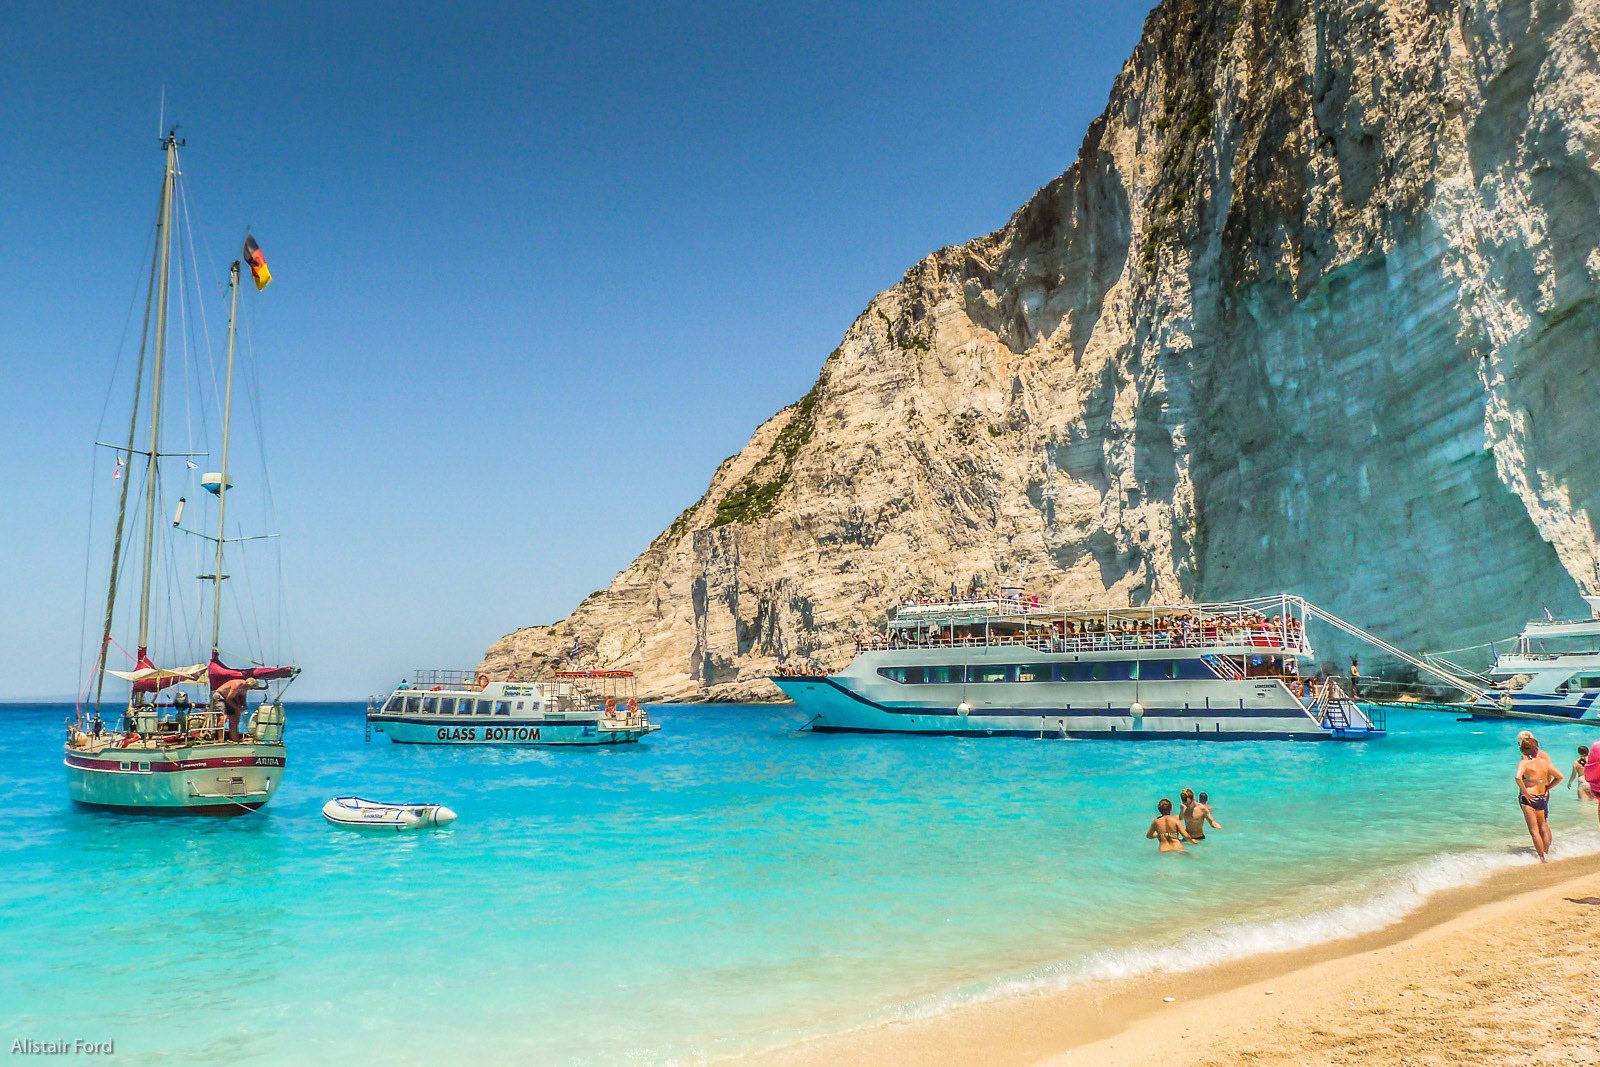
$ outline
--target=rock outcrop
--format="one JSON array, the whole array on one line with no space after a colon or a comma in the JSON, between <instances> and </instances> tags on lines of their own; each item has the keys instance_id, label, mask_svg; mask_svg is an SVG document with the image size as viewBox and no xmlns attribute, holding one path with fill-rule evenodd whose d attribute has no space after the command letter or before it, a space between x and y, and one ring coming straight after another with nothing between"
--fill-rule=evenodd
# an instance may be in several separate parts
<instances>
[{"instance_id":1,"label":"rock outcrop","mask_svg":"<svg viewBox=\"0 0 1600 1067\"><path fill-rule=\"evenodd\" d=\"M1074 163L993 234L931 254L865 308L803 399L774 416L713 476L708 491L611 583L559 623L515 631L488 649L483 669L532 671L559 661L576 642L588 663L634 669L654 697L734 699L776 695L763 677L780 663L847 661L853 640L901 597L1004 571L1060 603L1123 604L1294 591L1413 649L1458 646L1509 634L1538 609L1581 611L1578 589L1594 591L1600 515L1600 0L1169 0L1157 6Z\"/></svg>"}]
</instances>

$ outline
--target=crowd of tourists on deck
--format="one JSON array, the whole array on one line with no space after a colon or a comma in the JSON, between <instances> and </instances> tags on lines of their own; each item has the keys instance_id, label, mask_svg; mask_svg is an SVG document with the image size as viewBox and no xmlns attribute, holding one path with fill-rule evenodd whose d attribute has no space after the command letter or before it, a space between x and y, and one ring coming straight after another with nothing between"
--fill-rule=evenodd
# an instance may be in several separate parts
<instances>
[{"instance_id":1,"label":"crowd of tourists on deck","mask_svg":"<svg viewBox=\"0 0 1600 1067\"><path fill-rule=\"evenodd\" d=\"M1302 648L1304 643L1302 621L1292 615L1268 615L1258 611L1241 611L1225 614L1173 611L1133 617L1112 615L1010 624L1000 619L987 625L976 623L892 625L890 631L856 637L857 650L936 646L1025 644L1043 651L1083 651L1103 649L1205 647L1220 645L1246 645L1265 648Z\"/></svg>"}]
</instances>

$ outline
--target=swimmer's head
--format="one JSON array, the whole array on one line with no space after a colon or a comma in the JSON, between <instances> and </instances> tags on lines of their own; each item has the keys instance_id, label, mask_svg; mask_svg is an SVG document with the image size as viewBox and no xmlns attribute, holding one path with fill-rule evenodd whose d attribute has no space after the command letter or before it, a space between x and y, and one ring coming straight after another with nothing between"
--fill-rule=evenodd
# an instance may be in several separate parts
<instances>
[{"instance_id":1,"label":"swimmer's head","mask_svg":"<svg viewBox=\"0 0 1600 1067\"><path fill-rule=\"evenodd\" d=\"M1180 799L1184 801L1190 801L1194 799L1195 795L1193 789L1186 788L1181 791Z\"/></svg>"},{"instance_id":2,"label":"swimmer's head","mask_svg":"<svg viewBox=\"0 0 1600 1067\"><path fill-rule=\"evenodd\" d=\"M1203 804L1209 803L1209 798L1207 793L1202 792L1198 794L1199 801Z\"/></svg>"},{"instance_id":3,"label":"swimmer's head","mask_svg":"<svg viewBox=\"0 0 1600 1067\"><path fill-rule=\"evenodd\" d=\"M1162 798L1158 804L1158 813L1163 816L1172 814L1172 803L1170 799Z\"/></svg>"},{"instance_id":4,"label":"swimmer's head","mask_svg":"<svg viewBox=\"0 0 1600 1067\"><path fill-rule=\"evenodd\" d=\"M1586 757L1590 749L1588 745L1579 745L1577 750L1580 757Z\"/></svg>"},{"instance_id":5,"label":"swimmer's head","mask_svg":"<svg viewBox=\"0 0 1600 1067\"><path fill-rule=\"evenodd\" d=\"M1537 753L1538 749L1538 744L1535 737L1530 731L1524 730L1517 735L1517 740L1519 748L1525 753L1531 755Z\"/></svg>"}]
</instances>

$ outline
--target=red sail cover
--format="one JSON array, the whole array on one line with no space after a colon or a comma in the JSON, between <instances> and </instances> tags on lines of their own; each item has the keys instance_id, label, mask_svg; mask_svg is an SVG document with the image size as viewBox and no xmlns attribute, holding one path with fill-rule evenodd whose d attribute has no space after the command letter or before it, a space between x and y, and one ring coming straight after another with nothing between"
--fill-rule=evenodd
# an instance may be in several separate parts
<instances>
[{"instance_id":1,"label":"red sail cover","mask_svg":"<svg viewBox=\"0 0 1600 1067\"><path fill-rule=\"evenodd\" d=\"M226 681L241 679L250 679L273 680L291 677L298 670L294 666L269 666L245 668L234 668L224 665L214 653L207 667L207 672L210 688L214 690Z\"/></svg>"}]
</instances>

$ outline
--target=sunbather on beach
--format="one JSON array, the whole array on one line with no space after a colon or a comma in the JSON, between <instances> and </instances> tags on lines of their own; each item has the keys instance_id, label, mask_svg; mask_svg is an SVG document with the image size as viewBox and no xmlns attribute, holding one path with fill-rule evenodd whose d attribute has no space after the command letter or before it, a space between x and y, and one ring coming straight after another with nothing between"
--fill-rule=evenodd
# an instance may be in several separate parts
<instances>
[{"instance_id":1,"label":"sunbather on beach","mask_svg":"<svg viewBox=\"0 0 1600 1067\"><path fill-rule=\"evenodd\" d=\"M1215 820L1209 807L1204 798L1207 794L1201 794L1202 799L1197 800L1194 791L1186 788L1181 793L1181 806L1179 816L1190 838L1197 842L1205 839L1205 827L1208 822L1214 830L1223 828Z\"/></svg>"},{"instance_id":2,"label":"sunbather on beach","mask_svg":"<svg viewBox=\"0 0 1600 1067\"><path fill-rule=\"evenodd\" d=\"M1172 802L1164 797L1158 804L1158 817L1152 821L1146 835L1147 839L1158 840L1160 852L1185 852L1182 841L1187 840L1193 841L1181 822L1172 815Z\"/></svg>"},{"instance_id":3,"label":"sunbather on beach","mask_svg":"<svg viewBox=\"0 0 1600 1067\"><path fill-rule=\"evenodd\" d=\"M1570 790L1576 781L1579 801L1595 801L1595 796L1589 785L1585 774L1585 770L1590 751L1589 746L1580 745L1577 750L1578 754L1565 786Z\"/></svg>"},{"instance_id":4,"label":"sunbather on beach","mask_svg":"<svg viewBox=\"0 0 1600 1067\"><path fill-rule=\"evenodd\" d=\"M1550 790L1563 780L1563 776L1556 770L1546 754L1541 751L1535 738L1528 730L1518 734L1518 744L1521 756L1516 772L1519 805L1541 863L1547 862L1547 854L1552 844L1552 835L1547 820Z\"/></svg>"}]
</instances>

